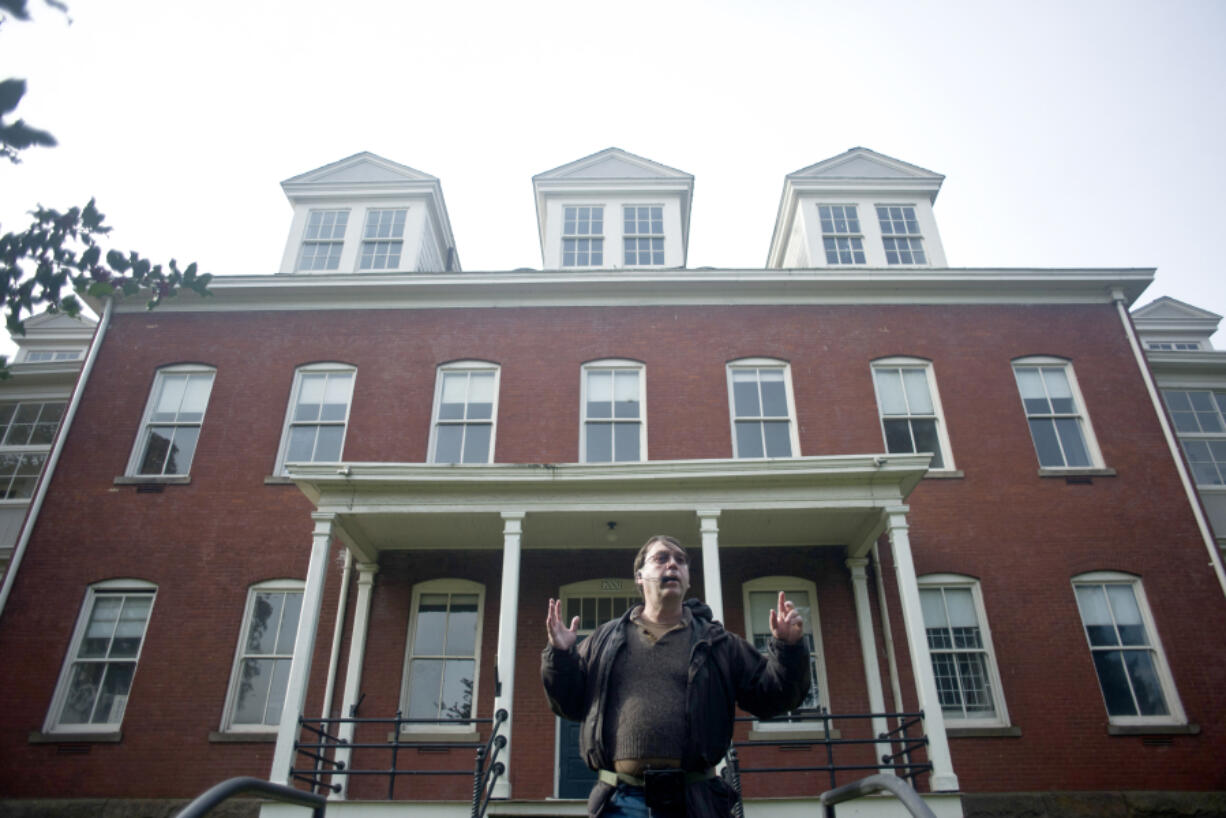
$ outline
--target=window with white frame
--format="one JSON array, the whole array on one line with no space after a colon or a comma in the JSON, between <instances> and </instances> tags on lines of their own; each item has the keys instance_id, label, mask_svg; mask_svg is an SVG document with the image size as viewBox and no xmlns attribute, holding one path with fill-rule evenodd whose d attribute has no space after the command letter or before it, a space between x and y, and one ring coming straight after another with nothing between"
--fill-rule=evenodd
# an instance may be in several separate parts
<instances>
[{"instance_id":1,"label":"window with white frame","mask_svg":"<svg viewBox=\"0 0 1226 818\"><path fill-rule=\"evenodd\" d=\"M1201 486L1226 486L1226 392L1201 389L1165 389L1162 394L1197 484Z\"/></svg>"},{"instance_id":2,"label":"window with white frame","mask_svg":"<svg viewBox=\"0 0 1226 818\"><path fill-rule=\"evenodd\" d=\"M623 233L625 266L658 266L664 264L664 243L663 206L623 206L624 222Z\"/></svg>"},{"instance_id":3,"label":"window with white frame","mask_svg":"<svg viewBox=\"0 0 1226 818\"><path fill-rule=\"evenodd\" d=\"M141 652L156 592L156 585L140 580L110 580L93 585L88 589L60 677L45 727L46 732L108 732L116 730L121 724Z\"/></svg>"},{"instance_id":4,"label":"window with white frame","mask_svg":"<svg viewBox=\"0 0 1226 818\"><path fill-rule=\"evenodd\" d=\"M16 403L0 404L0 500L22 500L31 498L66 406L65 401L46 401L30 400Z\"/></svg>"},{"instance_id":5,"label":"window with white frame","mask_svg":"<svg viewBox=\"0 0 1226 818\"><path fill-rule=\"evenodd\" d=\"M1079 390L1071 364L1057 358L1027 358L1014 361L1013 368L1040 466L1046 468L1083 468L1101 465L1092 431L1084 412Z\"/></svg>"},{"instance_id":6,"label":"window with white frame","mask_svg":"<svg viewBox=\"0 0 1226 818\"><path fill-rule=\"evenodd\" d=\"M215 369L196 365L184 365L158 369L127 473L134 476L171 476L188 474L196 449L215 375Z\"/></svg>"},{"instance_id":7,"label":"window with white frame","mask_svg":"<svg viewBox=\"0 0 1226 818\"><path fill-rule=\"evenodd\" d=\"M303 582L298 580L275 580L259 583L249 589L230 686L223 729L231 731L273 731L279 725L293 653L303 594Z\"/></svg>"},{"instance_id":8,"label":"window with white frame","mask_svg":"<svg viewBox=\"0 0 1226 818\"><path fill-rule=\"evenodd\" d=\"M283 473L286 463L337 462L341 461L356 374L354 367L335 363L322 363L301 367L296 371L279 452L276 473Z\"/></svg>"},{"instance_id":9,"label":"window with white frame","mask_svg":"<svg viewBox=\"0 0 1226 818\"><path fill-rule=\"evenodd\" d=\"M499 377L498 366L487 362L472 361L448 364L440 368L436 382L434 414L429 461L435 463L492 463Z\"/></svg>"},{"instance_id":10,"label":"window with white frame","mask_svg":"<svg viewBox=\"0 0 1226 818\"><path fill-rule=\"evenodd\" d=\"M582 420L580 461L589 463L639 461L646 459L646 438L644 388L644 369L641 364L631 361L608 360L585 364L582 370L581 396Z\"/></svg>"},{"instance_id":11,"label":"window with white frame","mask_svg":"<svg viewBox=\"0 0 1226 818\"><path fill-rule=\"evenodd\" d=\"M300 255L299 270L308 271L330 271L338 269L347 226L349 210L313 210L309 213Z\"/></svg>"},{"instance_id":12,"label":"window with white frame","mask_svg":"<svg viewBox=\"0 0 1226 818\"><path fill-rule=\"evenodd\" d=\"M435 720L440 723L411 725L407 729L431 730L449 726L447 722L465 721L475 717L474 704L478 682L484 586L472 581L457 579L440 579L420 583L414 587L401 702L401 708L409 719Z\"/></svg>"},{"instance_id":13,"label":"window with white frame","mask_svg":"<svg viewBox=\"0 0 1226 818\"><path fill-rule=\"evenodd\" d=\"M769 620L770 612L777 608L779 591L784 592L786 599L795 605L804 622L804 638L810 654L811 687L802 704L793 714L803 715L821 708L830 709L823 654L815 583L790 576L768 576L754 579L743 584L746 637L759 651L766 653L771 639ZM788 726L763 724L764 728Z\"/></svg>"},{"instance_id":14,"label":"window with white frame","mask_svg":"<svg viewBox=\"0 0 1226 818\"><path fill-rule=\"evenodd\" d=\"M1146 349L1158 351L1193 351L1202 349L1201 343L1197 342L1157 341L1146 341Z\"/></svg>"},{"instance_id":15,"label":"window with white frame","mask_svg":"<svg viewBox=\"0 0 1226 818\"><path fill-rule=\"evenodd\" d=\"M905 358L889 358L872 362L872 370L886 450L891 453L932 452L931 469L953 469L953 459L931 364L924 360Z\"/></svg>"},{"instance_id":16,"label":"window with white frame","mask_svg":"<svg viewBox=\"0 0 1226 818\"><path fill-rule=\"evenodd\" d=\"M939 699L945 718L961 726L999 726L1009 724L979 584L974 578L958 575L942 574L919 577L921 606Z\"/></svg>"},{"instance_id":17,"label":"window with white frame","mask_svg":"<svg viewBox=\"0 0 1226 818\"><path fill-rule=\"evenodd\" d=\"M403 244L403 237L408 209L400 209L371 209L367 211L359 265L360 270L394 270L399 268Z\"/></svg>"},{"instance_id":18,"label":"window with white frame","mask_svg":"<svg viewBox=\"0 0 1226 818\"><path fill-rule=\"evenodd\" d=\"M38 349L36 350L27 350L20 360L25 363L42 362L58 362L79 360L84 354L84 349Z\"/></svg>"},{"instance_id":19,"label":"window with white frame","mask_svg":"<svg viewBox=\"0 0 1226 818\"><path fill-rule=\"evenodd\" d=\"M1109 718L1112 724L1183 723L1185 719L1139 578L1118 572L1094 572L1073 577L1073 584L1079 612Z\"/></svg>"},{"instance_id":20,"label":"window with white frame","mask_svg":"<svg viewBox=\"0 0 1226 818\"><path fill-rule=\"evenodd\" d=\"M562 267L572 267L599 266L603 264L603 206L563 206Z\"/></svg>"},{"instance_id":21,"label":"window with white frame","mask_svg":"<svg viewBox=\"0 0 1226 818\"><path fill-rule=\"evenodd\" d=\"M914 207L909 205L877 205L876 209L882 235L887 264L892 265L923 265L928 263L923 246L923 239L916 215Z\"/></svg>"},{"instance_id":22,"label":"window with white frame","mask_svg":"<svg viewBox=\"0 0 1226 818\"><path fill-rule=\"evenodd\" d=\"M826 262L831 265L850 264L866 264L866 259L863 247L863 236L855 205L818 205Z\"/></svg>"},{"instance_id":23,"label":"window with white frame","mask_svg":"<svg viewBox=\"0 0 1226 818\"><path fill-rule=\"evenodd\" d=\"M729 364L727 369L733 432L733 453L736 458L790 457L799 452L797 436L793 421L795 413L791 389L789 364L769 359L743 359Z\"/></svg>"}]
</instances>

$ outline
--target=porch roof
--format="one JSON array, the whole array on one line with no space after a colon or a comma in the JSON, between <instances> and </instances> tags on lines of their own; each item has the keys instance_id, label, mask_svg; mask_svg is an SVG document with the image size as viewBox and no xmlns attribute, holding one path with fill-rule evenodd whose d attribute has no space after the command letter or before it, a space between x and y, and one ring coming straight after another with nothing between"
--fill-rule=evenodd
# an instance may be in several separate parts
<instances>
[{"instance_id":1,"label":"porch roof","mask_svg":"<svg viewBox=\"0 0 1226 818\"><path fill-rule=\"evenodd\" d=\"M846 546L853 556L867 552L883 528L883 509L899 507L927 472L929 454L863 454L757 460L694 460L588 464L463 464L381 463L289 464L288 474L322 514L335 514L335 529L360 560L375 561L380 551L435 548L500 549L503 543L503 514L523 514L523 548L638 547L652 533L671 533L690 545L700 542L698 512L718 512L720 546L801 545Z\"/></svg>"}]
</instances>

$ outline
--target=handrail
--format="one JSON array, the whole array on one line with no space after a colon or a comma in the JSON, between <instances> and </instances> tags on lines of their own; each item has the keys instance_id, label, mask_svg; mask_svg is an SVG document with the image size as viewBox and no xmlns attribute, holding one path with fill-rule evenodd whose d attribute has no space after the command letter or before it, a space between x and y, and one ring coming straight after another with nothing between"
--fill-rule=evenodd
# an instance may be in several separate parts
<instances>
[{"instance_id":1,"label":"handrail","mask_svg":"<svg viewBox=\"0 0 1226 818\"><path fill-rule=\"evenodd\" d=\"M195 798L178 814L177 818L199 818L206 815L223 802L241 793L257 792L276 801L312 808L313 818L323 818L327 801L323 796L252 777L236 777L221 782Z\"/></svg>"},{"instance_id":2,"label":"handrail","mask_svg":"<svg viewBox=\"0 0 1226 818\"><path fill-rule=\"evenodd\" d=\"M834 818L834 805L880 791L887 790L896 796L915 818L937 818L933 812L922 799L914 788L901 779L891 775L876 774L822 793L820 799L828 818Z\"/></svg>"}]
</instances>

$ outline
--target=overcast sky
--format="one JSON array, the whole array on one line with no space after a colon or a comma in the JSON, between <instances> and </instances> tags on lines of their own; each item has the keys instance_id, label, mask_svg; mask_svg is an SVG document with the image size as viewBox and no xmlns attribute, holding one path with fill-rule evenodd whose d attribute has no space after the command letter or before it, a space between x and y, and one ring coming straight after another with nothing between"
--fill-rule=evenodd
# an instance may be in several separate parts
<instances>
[{"instance_id":1,"label":"overcast sky","mask_svg":"<svg viewBox=\"0 0 1226 818\"><path fill-rule=\"evenodd\" d=\"M1226 3L1221 0L964 2L622 0L618 2L398 2L70 0L69 16L31 0L34 21L0 25L0 77L26 77L30 89L17 114L59 138L59 148L28 150L21 166L0 165L0 226L16 230L35 203L64 207L96 198L114 228L114 244L160 260L196 261L214 275L276 273L292 215L278 182L365 149L441 178L463 269L477 271L541 266L530 177L613 145L695 175L689 266L762 267L786 174L859 144L946 175L935 213L952 267L1158 267L1157 279L1137 305L1166 294L1226 316L1226 279L1221 262L1226 210Z\"/></svg>"}]
</instances>

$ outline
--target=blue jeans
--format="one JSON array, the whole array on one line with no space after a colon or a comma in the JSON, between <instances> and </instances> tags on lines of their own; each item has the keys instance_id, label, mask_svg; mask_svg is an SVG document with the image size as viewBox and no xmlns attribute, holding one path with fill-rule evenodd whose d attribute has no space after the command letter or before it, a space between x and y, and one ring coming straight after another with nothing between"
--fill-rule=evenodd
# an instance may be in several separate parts
<instances>
[{"instance_id":1,"label":"blue jeans","mask_svg":"<svg viewBox=\"0 0 1226 818\"><path fill-rule=\"evenodd\" d=\"M619 783L604 813L602 818L651 818L651 813L645 803L644 790L638 787L633 787L624 783Z\"/></svg>"}]
</instances>

